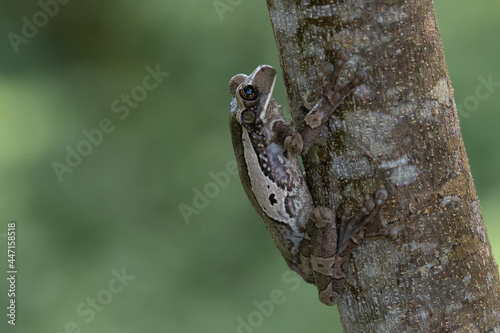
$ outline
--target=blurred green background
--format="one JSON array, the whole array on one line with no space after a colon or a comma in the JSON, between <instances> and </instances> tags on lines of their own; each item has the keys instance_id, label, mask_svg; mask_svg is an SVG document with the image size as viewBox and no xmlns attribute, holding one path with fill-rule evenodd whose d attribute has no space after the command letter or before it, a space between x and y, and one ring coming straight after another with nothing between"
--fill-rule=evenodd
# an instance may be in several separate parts
<instances>
[{"instance_id":1,"label":"blurred green background","mask_svg":"<svg viewBox=\"0 0 500 333\"><path fill-rule=\"evenodd\" d=\"M287 269L263 225L246 198L238 178L232 175L221 187L211 188L213 194L189 220L182 217L179 207L193 206L195 192L214 182L210 174L226 170L228 163L234 159L227 126L229 104L228 81L233 74L250 71L263 62L279 68L277 54L265 1L244 1L219 17L211 1L99 1L71 1L63 5L28 39L18 42L16 53L8 36L12 32L20 36L24 17L33 20L42 7L35 1L9 1L0 12L0 27L4 37L0 45L0 145L2 160L0 209L1 267L6 267L5 234L9 220L17 221L18 236L17 327L6 325L6 279L0 281L2 308L0 331L59 333L64 332L237 332L239 325L254 325L239 332L324 332L341 331L337 310L318 303L315 288L297 280ZM474 94L480 76L500 81L499 1L436 1L438 20L458 105ZM473 110L464 110L461 127L490 239L498 261L500 257L499 197L500 88ZM112 126L94 146L84 146L85 132L95 130L106 117ZM93 150L79 162L73 157L74 167L54 172L54 161L65 165L68 149ZM148 68L170 73L149 91L141 88ZM277 101L286 105L283 84L279 80L276 91ZM120 98L133 92L141 101L129 106ZM271 308L268 302L274 296L280 303ZM114 277L123 273L122 282Z\"/></svg>"}]
</instances>

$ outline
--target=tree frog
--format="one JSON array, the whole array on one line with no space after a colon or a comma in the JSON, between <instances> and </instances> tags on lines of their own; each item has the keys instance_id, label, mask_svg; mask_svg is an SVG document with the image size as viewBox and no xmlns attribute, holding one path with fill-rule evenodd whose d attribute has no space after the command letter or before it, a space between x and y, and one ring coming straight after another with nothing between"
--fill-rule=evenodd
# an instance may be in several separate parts
<instances>
[{"instance_id":1,"label":"tree frog","mask_svg":"<svg viewBox=\"0 0 500 333\"><path fill-rule=\"evenodd\" d=\"M307 282L317 286L321 303L335 305L341 297L345 282L344 265L348 257L365 238L385 237L392 239L398 238L396 230L387 228L382 219L381 213L388 196L387 190L381 188L353 215L348 207L338 216L330 207L316 207L307 185L297 156L306 153L320 134L322 128L346 96L367 80L367 74L361 70L346 84L339 84L340 71L348 60L346 52L339 52L334 65L327 63L319 72L319 88L316 94L316 101L312 103L303 98L305 108L307 112L301 132L296 132L291 124L286 121L278 104L272 96L277 76L274 67L261 64L251 75L237 74L230 81L230 91L233 97L230 112L230 128L241 181L249 199L265 223L276 245L290 268L296 272Z\"/></svg>"}]
</instances>

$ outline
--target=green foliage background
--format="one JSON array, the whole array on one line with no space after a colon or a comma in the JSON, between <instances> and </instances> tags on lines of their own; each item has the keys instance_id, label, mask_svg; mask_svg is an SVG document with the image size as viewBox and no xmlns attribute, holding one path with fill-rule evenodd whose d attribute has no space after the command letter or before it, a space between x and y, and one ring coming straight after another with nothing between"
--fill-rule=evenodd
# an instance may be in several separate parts
<instances>
[{"instance_id":1,"label":"green foliage background","mask_svg":"<svg viewBox=\"0 0 500 333\"><path fill-rule=\"evenodd\" d=\"M222 171L234 159L227 126L229 102L228 81L234 73L249 73L259 64L279 65L265 1L244 1L219 18L211 1L192 0L178 1L72 1L60 6L58 13L15 53L7 36L10 31L20 35L24 15L30 20L41 8L35 0L3 3L0 13L0 30L4 36L0 44L0 139L1 165L0 236L5 237L8 220L18 221L17 326L6 325L6 279L1 279L1 332L115 332L237 332L238 317L260 323L253 332L332 332L332 326L341 331L337 310L319 304L314 287L301 282L298 287L281 278L287 269L260 220L248 202L237 177L231 177L229 184L186 224L178 208L181 203L192 206L195 188L202 190L211 180L209 173ZM438 19L458 105L475 93L479 76L493 75L494 82L500 81L499 1L436 1ZM496 89L468 118L461 117L462 131L494 253L500 259L499 154L500 90ZM82 131L97 128L102 118L110 118L116 128L59 183L51 165L55 161L64 163L67 145L74 149L84 138ZM111 110L111 103L142 83L146 66L158 66L170 75L121 121ZM91 319L76 312L81 303L107 289L114 269L136 277ZM256 302L269 301L272 290L281 290L283 301L267 316L255 316ZM6 271L6 240L0 237L0 267ZM277 101L286 106L284 89L280 80L276 90Z\"/></svg>"}]
</instances>

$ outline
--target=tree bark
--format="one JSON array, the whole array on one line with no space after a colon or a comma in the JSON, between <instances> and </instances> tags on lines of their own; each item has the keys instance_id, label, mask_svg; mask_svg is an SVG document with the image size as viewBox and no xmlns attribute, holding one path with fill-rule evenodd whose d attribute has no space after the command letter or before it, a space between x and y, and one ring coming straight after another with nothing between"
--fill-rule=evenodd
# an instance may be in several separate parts
<instances>
[{"instance_id":1,"label":"tree bark","mask_svg":"<svg viewBox=\"0 0 500 333\"><path fill-rule=\"evenodd\" d=\"M294 124L301 124L305 115L301 99L309 91L317 91L317 70L322 60L333 62L338 51L344 48L352 56L342 75L343 81L351 78L357 69L365 69L369 75L368 81L346 99L316 144L303 159L309 185L317 205L325 205L338 210L347 205L354 210L360 207L365 197L383 186L389 191L389 198L384 213L385 222L398 229L400 236L396 241L382 240L366 240L356 250L347 263L347 282L338 307L345 332L500 332L500 280L487 235L460 131L452 87L448 74L432 0L267 0Z\"/></svg>"}]
</instances>

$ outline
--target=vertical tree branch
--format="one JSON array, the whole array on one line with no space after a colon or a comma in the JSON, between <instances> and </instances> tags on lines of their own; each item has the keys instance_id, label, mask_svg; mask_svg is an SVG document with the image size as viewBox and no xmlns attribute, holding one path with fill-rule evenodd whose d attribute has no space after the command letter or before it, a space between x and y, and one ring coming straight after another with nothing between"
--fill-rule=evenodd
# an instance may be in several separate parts
<instances>
[{"instance_id":1,"label":"vertical tree branch","mask_svg":"<svg viewBox=\"0 0 500 333\"><path fill-rule=\"evenodd\" d=\"M319 140L303 160L316 204L339 209L346 204L355 209L359 207L364 197L384 186L390 194L384 215L387 222L398 228L401 237L396 241L380 240L366 241L355 251L347 265L348 277L344 295L338 307L346 332L500 332L500 283L498 271L486 233L459 127L452 87L448 75L432 0L345 0L267 0L293 119L299 125L305 116L301 98L309 92L317 89L317 69L322 60L333 62L338 51L345 48L352 56L343 77L351 78L356 69L365 69L369 74L369 80L348 97Z\"/></svg>"}]
</instances>

